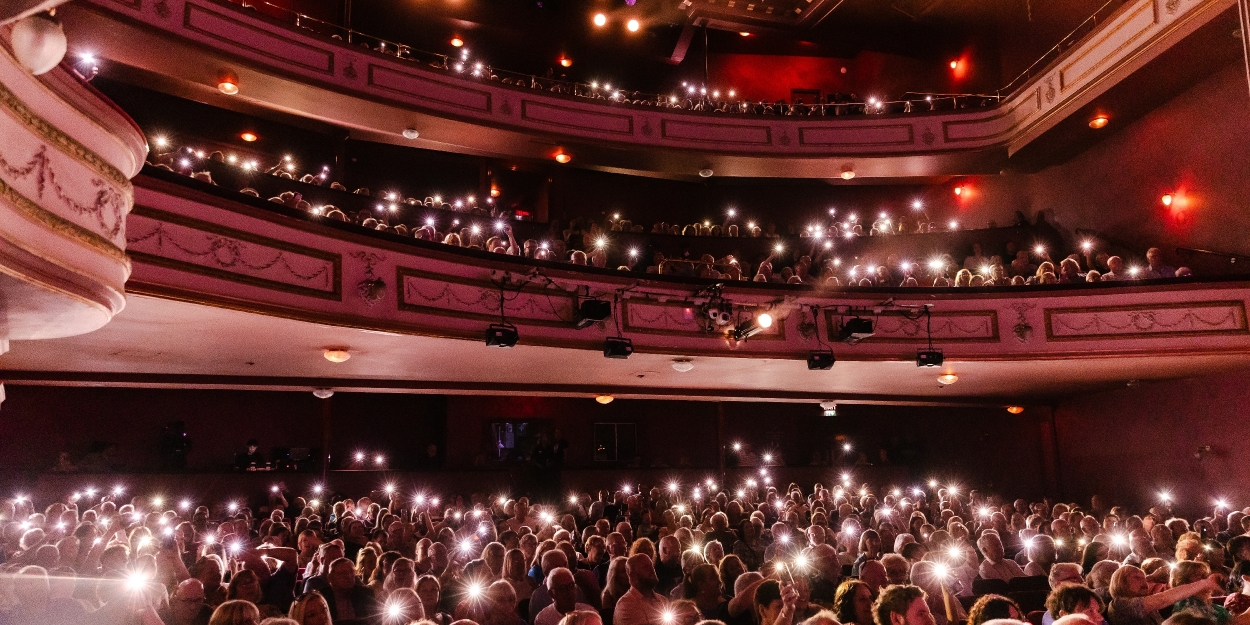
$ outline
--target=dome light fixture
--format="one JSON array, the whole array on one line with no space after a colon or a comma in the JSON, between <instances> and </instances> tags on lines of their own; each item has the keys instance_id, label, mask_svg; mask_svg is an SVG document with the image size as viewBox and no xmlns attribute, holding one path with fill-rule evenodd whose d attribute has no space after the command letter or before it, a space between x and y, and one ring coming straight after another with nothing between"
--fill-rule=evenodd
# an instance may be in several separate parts
<instances>
[{"instance_id":1,"label":"dome light fixture","mask_svg":"<svg viewBox=\"0 0 1250 625\"><path fill-rule=\"evenodd\" d=\"M958 375L951 373L948 373L941 375L937 378L940 383L944 385L948 385L953 384L959 380Z\"/></svg>"},{"instance_id":2,"label":"dome light fixture","mask_svg":"<svg viewBox=\"0 0 1250 625\"><path fill-rule=\"evenodd\" d=\"M1014 406L1009 406L1005 409L1011 414L1016 415L1021 414L1024 410L1024 406L1020 406L1012 405Z\"/></svg>"},{"instance_id":3,"label":"dome light fixture","mask_svg":"<svg viewBox=\"0 0 1250 625\"><path fill-rule=\"evenodd\" d=\"M1090 128L1095 129L1099 129L1103 128L1109 124L1109 118L1105 115L1100 114L1090 120L1088 124Z\"/></svg>"},{"instance_id":4,"label":"dome light fixture","mask_svg":"<svg viewBox=\"0 0 1250 625\"><path fill-rule=\"evenodd\" d=\"M566 68L570 67L573 63L572 59L566 56L562 56L559 60L560 65Z\"/></svg>"},{"instance_id":5,"label":"dome light fixture","mask_svg":"<svg viewBox=\"0 0 1250 625\"><path fill-rule=\"evenodd\" d=\"M605 405L611 403L614 399L613 395L607 394L602 394L597 396L596 396L595 400L600 404Z\"/></svg>"},{"instance_id":6,"label":"dome light fixture","mask_svg":"<svg viewBox=\"0 0 1250 625\"><path fill-rule=\"evenodd\" d=\"M313 392L314 396L320 399L327 399L333 396L334 392L333 389L327 388L316 388Z\"/></svg>"},{"instance_id":7,"label":"dome light fixture","mask_svg":"<svg viewBox=\"0 0 1250 625\"><path fill-rule=\"evenodd\" d=\"M636 19L630 19L627 23L627 29L631 32L637 32L640 28L640 22Z\"/></svg>"},{"instance_id":8,"label":"dome light fixture","mask_svg":"<svg viewBox=\"0 0 1250 625\"><path fill-rule=\"evenodd\" d=\"M450 44L454 47L458 48L463 47L464 43L463 39L458 36L455 36L450 40Z\"/></svg>"},{"instance_id":9,"label":"dome light fixture","mask_svg":"<svg viewBox=\"0 0 1250 625\"><path fill-rule=\"evenodd\" d=\"M594 25L598 27L602 27L606 25L607 21L607 16L603 13L598 13L594 15L593 21Z\"/></svg>"},{"instance_id":10,"label":"dome light fixture","mask_svg":"<svg viewBox=\"0 0 1250 625\"><path fill-rule=\"evenodd\" d=\"M246 131L240 134L240 139L246 142L254 142L258 140L258 135L250 131Z\"/></svg>"},{"instance_id":11,"label":"dome light fixture","mask_svg":"<svg viewBox=\"0 0 1250 625\"><path fill-rule=\"evenodd\" d=\"M14 24L10 33L10 45L18 62L34 75L41 75L55 68L63 59L67 51L67 39L59 20L46 12L25 17Z\"/></svg>"},{"instance_id":12,"label":"dome light fixture","mask_svg":"<svg viewBox=\"0 0 1250 625\"><path fill-rule=\"evenodd\" d=\"M852 165L848 163L848 164L843 165L840 176L843 180L849 180L853 179L856 175Z\"/></svg>"},{"instance_id":13,"label":"dome light fixture","mask_svg":"<svg viewBox=\"0 0 1250 625\"><path fill-rule=\"evenodd\" d=\"M694 364L690 358L677 358L673 360L671 365L674 370L683 373L688 372L694 368Z\"/></svg>"},{"instance_id":14,"label":"dome light fixture","mask_svg":"<svg viewBox=\"0 0 1250 625\"><path fill-rule=\"evenodd\" d=\"M327 348L323 354L326 360L336 363L341 363L350 359L351 355L345 347L334 347L332 348Z\"/></svg>"},{"instance_id":15,"label":"dome light fixture","mask_svg":"<svg viewBox=\"0 0 1250 625\"><path fill-rule=\"evenodd\" d=\"M406 128L402 131L402 135L407 139L413 140L418 139L420 135L418 130L410 127L411 128Z\"/></svg>"},{"instance_id":16,"label":"dome light fixture","mask_svg":"<svg viewBox=\"0 0 1250 625\"><path fill-rule=\"evenodd\" d=\"M226 95L236 95L239 91L239 81L235 73L224 71L219 74L217 87L220 92Z\"/></svg>"},{"instance_id":17,"label":"dome light fixture","mask_svg":"<svg viewBox=\"0 0 1250 625\"><path fill-rule=\"evenodd\" d=\"M572 156L560 150L554 157L557 162L561 164L566 164L572 160Z\"/></svg>"},{"instance_id":18,"label":"dome light fixture","mask_svg":"<svg viewBox=\"0 0 1250 625\"><path fill-rule=\"evenodd\" d=\"M714 172L711 168L702 168L698 173L700 177L705 178L709 178L713 176Z\"/></svg>"}]
</instances>

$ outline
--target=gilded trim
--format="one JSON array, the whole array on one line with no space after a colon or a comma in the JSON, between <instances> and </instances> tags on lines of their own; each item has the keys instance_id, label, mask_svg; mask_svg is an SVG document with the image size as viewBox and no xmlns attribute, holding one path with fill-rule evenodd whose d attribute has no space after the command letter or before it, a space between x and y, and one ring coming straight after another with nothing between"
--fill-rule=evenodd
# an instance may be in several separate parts
<instances>
[{"instance_id":1,"label":"gilded trim","mask_svg":"<svg viewBox=\"0 0 1250 625\"><path fill-rule=\"evenodd\" d=\"M1242 336L1250 334L1250 329L1247 325L1247 313L1244 300L1225 300L1223 301L1204 301L1171 305L1165 303L1099 307L1048 308L1044 310L1044 322L1047 341L1124 340L1155 339L1181 337L1214 336ZM1057 314L1083 313L1088 314L1143 311L1176 312L1207 308L1219 308L1222 307L1233 308L1237 316L1238 327L1230 329L1155 332L1138 331L1134 332L1088 334L1057 336L1053 333L1052 315Z\"/></svg>"},{"instance_id":2,"label":"gilded trim","mask_svg":"<svg viewBox=\"0 0 1250 625\"><path fill-rule=\"evenodd\" d=\"M192 229L326 261L332 264L331 289L326 290L289 284L269 279L214 268L189 262L132 250L130 254L135 260L154 265L267 289L337 301L342 301L342 259L341 255L251 233L137 204L131 214L161 222L180 225Z\"/></svg>"},{"instance_id":3,"label":"gilded trim","mask_svg":"<svg viewBox=\"0 0 1250 625\"><path fill-rule=\"evenodd\" d=\"M10 116L34 133L50 143L60 151L86 165L99 175L115 185L121 191L133 197L133 190L130 180L119 170L99 156L49 122L40 117L4 85L0 82L0 104L9 112Z\"/></svg>"},{"instance_id":4,"label":"gilded trim","mask_svg":"<svg viewBox=\"0 0 1250 625\"><path fill-rule=\"evenodd\" d=\"M128 275L130 271L130 263L125 252L111 241L99 234L70 221L44 208L23 195L2 179L0 179L0 199L6 200L14 209L32 222L48 228L60 235L91 248L126 266Z\"/></svg>"},{"instance_id":5,"label":"gilded trim","mask_svg":"<svg viewBox=\"0 0 1250 625\"><path fill-rule=\"evenodd\" d=\"M397 310L425 314L497 322L500 318L499 313L482 313L410 303L407 299L406 278L409 277L441 283L450 283L493 291L499 288L491 282L451 275L433 273L401 266L396 266ZM507 316L508 321L526 325L566 328L572 328L572 320L565 321L558 318L560 313L554 312L556 320L527 317ZM535 285L526 285L513 293L525 293L536 296L561 297L569 300L570 310L574 310L574 296L565 291L548 289Z\"/></svg>"}]
</instances>

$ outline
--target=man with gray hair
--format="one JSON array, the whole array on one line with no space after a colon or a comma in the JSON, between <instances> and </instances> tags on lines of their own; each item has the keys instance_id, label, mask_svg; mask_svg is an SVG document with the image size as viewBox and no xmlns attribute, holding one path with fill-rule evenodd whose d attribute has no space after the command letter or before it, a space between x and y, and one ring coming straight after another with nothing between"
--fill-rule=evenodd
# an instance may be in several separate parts
<instances>
[{"instance_id":1,"label":"man with gray hair","mask_svg":"<svg viewBox=\"0 0 1250 625\"><path fill-rule=\"evenodd\" d=\"M557 625L565 615L577 611L594 611L594 607L584 603L577 602L577 586L573 575L567 568L559 567L549 571L545 581L545 585L552 600L551 604L542 609L535 618L534 625Z\"/></svg>"}]
</instances>

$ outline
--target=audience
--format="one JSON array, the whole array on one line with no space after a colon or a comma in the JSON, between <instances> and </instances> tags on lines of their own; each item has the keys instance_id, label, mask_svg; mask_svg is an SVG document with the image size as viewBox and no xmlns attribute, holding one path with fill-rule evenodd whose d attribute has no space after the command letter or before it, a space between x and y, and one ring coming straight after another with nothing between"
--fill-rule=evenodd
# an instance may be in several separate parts
<instances>
[{"instance_id":1,"label":"audience","mask_svg":"<svg viewBox=\"0 0 1250 625\"><path fill-rule=\"evenodd\" d=\"M1045 625L1142 625L1179 624L1250 625L1250 595L1240 594L1250 548L1245 511L1182 520L1161 504L1138 516L1123 507L1010 501L975 491L876 495L817 485L806 494L793 483L784 489L758 487L691 500L670 488L576 494L564 505L531 505L526 498L494 500L472 493L441 510L388 492L349 498L275 497L259 510L238 506L170 509L159 500L76 494L36 508L29 498L0 500L0 623L89 623L102 625L331 624L538 625L695 625L703 620L734 625L984 625L1028 620ZM356 563L344 556L344 544L358 542ZM971 589L992 583L1003 584L993 591ZM735 544L734 554L724 554L723 543ZM284 546L300 535L299 549Z\"/></svg>"},{"instance_id":2,"label":"audience","mask_svg":"<svg viewBox=\"0 0 1250 625\"><path fill-rule=\"evenodd\" d=\"M845 262L834 250L834 243L846 239L879 241L881 237L939 232L942 228L921 211L913 222L882 215L868 226L854 214L826 217L805 225L791 224L782 236L774 223L759 224L726 215L722 223L701 222L687 225L658 222L647 228L615 213L600 221L575 217L565 225L554 219L545 230L537 224L516 221L517 213L499 208L489 196L480 205L473 196L448 202L437 195L420 199L389 193L375 199L366 187L350 193L338 183L325 184L325 174L293 176L289 160L265 171L251 163L224 163L220 151L204 157L203 152L185 148L151 156L150 164L214 185L211 173L204 168L288 179L287 190L269 198L270 202L308 213L318 219L345 222L371 230L480 251L636 273L649 273L709 279L823 286L930 287L999 287L1173 278L1192 275L1189 269L1166 266L1160 248L1147 249L1143 267L1097 249L1094 241L1082 241L1081 251L1053 261L1045 246L1034 243L1009 241L991 250L977 242L960 263L958 250L935 251L932 240L914 238L915 258L908 259L893 251L875 255L871 249L855 251L858 256ZM740 238L727 255L720 245L721 256L691 251L686 238ZM330 186L346 209L330 204L314 206L304 199L300 185ZM255 189L247 186L241 193L261 197ZM1027 219L1018 213L1015 225L1028 225ZM518 241L516 227L527 233ZM362 208L361 198L371 198ZM681 241L667 239L677 234Z\"/></svg>"}]
</instances>

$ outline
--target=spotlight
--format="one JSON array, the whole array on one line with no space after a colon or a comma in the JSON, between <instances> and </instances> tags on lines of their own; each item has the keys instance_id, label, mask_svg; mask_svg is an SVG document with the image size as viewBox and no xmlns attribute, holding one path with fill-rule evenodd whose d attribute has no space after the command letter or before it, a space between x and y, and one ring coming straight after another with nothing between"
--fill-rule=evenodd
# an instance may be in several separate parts
<instances>
[{"instance_id":1,"label":"spotlight","mask_svg":"<svg viewBox=\"0 0 1250 625\"><path fill-rule=\"evenodd\" d=\"M872 320L855 317L844 322L841 327L839 335L841 341L853 343L871 337L874 333L874 325Z\"/></svg>"},{"instance_id":2,"label":"spotlight","mask_svg":"<svg viewBox=\"0 0 1250 625\"><path fill-rule=\"evenodd\" d=\"M937 367L942 365L944 361L944 355L942 349L929 349L925 350L917 350L916 363L917 367Z\"/></svg>"},{"instance_id":3,"label":"spotlight","mask_svg":"<svg viewBox=\"0 0 1250 625\"><path fill-rule=\"evenodd\" d=\"M621 337L606 337L604 343L603 353L605 358L627 359L633 352L632 339Z\"/></svg>"},{"instance_id":4,"label":"spotlight","mask_svg":"<svg viewBox=\"0 0 1250 625\"><path fill-rule=\"evenodd\" d=\"M597 13L593 19L593 23L598 27L602 27L606 25L607 21L607 16L602 13Z\"/></svg>"},{"instance_id":5,"label":"spotlight","mask_svg":"<svg viewBox=\"0 0 1250 625\"><path fill-rule=\"evenodd\" d=\"M596 299L590 299L581 301L573 323L576 329L583 329L597 322L605 319L611 315L611 303L607 301Z\"/></svg>"},{"instance_id":6,"label":"spotlight","mask_svg":"<svg viewBox=\"0 0 1250 625\"><path fill-rule=\"evenodd\" d=\"M234 95L239 92L238 79L232 74L227 72L220 75L218 79L218 88L220 92L226 95Z\"/></svg>"},{"instance_id":7,"label":"spotlight","mask_svg":"<svg viewBox=\"0 0 1250 625\"><path fill-rule=\"evenodd\" d=\"M832 368L836 361L833 351L828 349L810 350L807 362L809 370L828 370Z\"/></svg>"},{"instance_id":8,"label":"spotlight","mask_svg":"<svg viewBox=\"0 0 1250 625\"><path fill-rule=\"evenodd\" d=\"M1171 206L1173 202L1173 194L1167 193L1162 196L1161 201L1164 206Z\"/></svg>"},{"instance_id":9,"label":"spotlight","mask_svg":"<svg viewBox=\"0 0 1250 625\"><path fill-rule=\"evenodd\" d=\"M739 341L747 339L772 326L773 322L772 316L767 313L762 313L752 319L744 322L737 325L733 332L734 339Z\"/></svg>"},{"instance_id":10,"label":"spotlight","mask_svg":"<svg viewBox=\"0 0 1250 625\"><path fill-rule=\"evenodd\" d=\"M573 63L571 59L567 57L561 57L559 60L560 65L566 68L570 67Z\"/></svg>"},{"instance_id":11,"label":"spotlight","mask_svg":"<svg viewBox=\"0 0 1250 625\"><path fill-rule=\"evenodd\" d=\"M518 332L515 326L510 324L500 323L502 324L491 324L488 328L485 334L485 341L487 346L506 348L511 348L517 343L519 336Z\"/></svg>"},{"instance_id":12,"label":"spotlight","mask_svg":"<svg viewBox=\"0 0 1250 625\"><path fill-rule=\"evenodd\" d=\"M627 29L631 32L637 32L640 27L640 22L636 19L630 19L627 23Z\"/></svg>"}]
</instances>

